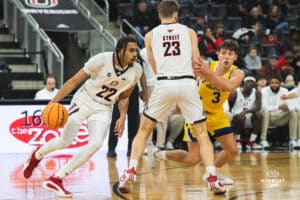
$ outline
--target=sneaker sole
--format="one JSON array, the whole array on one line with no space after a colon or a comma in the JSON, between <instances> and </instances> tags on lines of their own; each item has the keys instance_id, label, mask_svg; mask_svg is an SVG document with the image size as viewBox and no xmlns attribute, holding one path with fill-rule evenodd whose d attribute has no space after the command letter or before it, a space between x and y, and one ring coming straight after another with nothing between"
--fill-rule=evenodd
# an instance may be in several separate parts
<instances>
[{"instance_id":1,"label":"sneaker sole","mask_svg":"<svg viewBox=\"0 0 300 200\"><path fill-rule=\"evenodd\" d=\"M233 182L228 183L230 182L224 182L219 179L218 180L224 185L232 185L235 183ZM203 184L204 183L206 183L208 182L204 179L202 179Z\"/></svg>"},{"instance_id":2,"label":"sneaker sole","mask_svg":"<svg viewBox=\"0 0 300 200\"><path fill-rule=\"evenodd\" d=\"M226 189L225 191L222 191L218 189L213 189L215 195L216 194L225 194L226 193Z\"/></svg>"},{"instance_id":3,"label":"sneaker sole","mask_svg":"<svg viewBox=\"0 0 300 200\"><path fill-rule=\"evenodd\" d=\"M129 193L133 186L133 182L132 181L128 181L124 186L119 186L118 188L119 192L124 193Z\"/></svg>"},{"instance_id":4,"label":"sneaker sole","mask_svg":"<svg viewBox=\"0 0 300 200\"><path fill-rule=\"evenodd\" d=\"M74 195L70 194L66 194L60 189L61 188L57 186L50 181L44 181L42 185L44 189L45 189L56 194L59 197L66 198L70 198ZM50 187L49 185L50 183Z\"/></svg>"},{"instance_id":5,"label":"sneaker sole","mask_svg":"<svg viewBox=\"0 0 300 200\"><path fill-rule=\"evenodd\" d=\"M208 183L206 184L208 184L208 188L212 191L215 193L213 194L222 194L226 193L226 189L224 187L224 190L220 190L222 189L216 187L215 184L211 185Z\"/></svg>"}]
</instances>

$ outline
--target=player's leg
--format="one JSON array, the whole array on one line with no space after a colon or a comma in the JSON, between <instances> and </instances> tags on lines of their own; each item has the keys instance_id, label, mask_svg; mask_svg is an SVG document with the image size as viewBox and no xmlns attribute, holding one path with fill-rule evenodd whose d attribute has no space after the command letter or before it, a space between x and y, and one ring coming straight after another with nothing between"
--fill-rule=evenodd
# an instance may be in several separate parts
<instances>
[{"instance_id":1,"label":"player's leg","mask_svg":"<svg viewBox=\"0 0 300 200\"><path fill-rule=\"evenodd\" d=\"M214 114L208 115L207 116L209 123L209 130L212 136L219 142L223 149L217 156L215 162L216 167L220 168L230 160L234 158L235 156L239 154L239 150L238 150L232 127L231 126L229 121L225 113L223 112L219 112Z\"/></svg>"},{"instance_id":2,"label":"player's leg","mask_svg":"<svg viewBox=\"0 0 300 200\"><path fill-rule=\"evenodd\" d=\"M208 187L216 193L225 193L226 190L222 183L217 179L216 173L216 169L214 165L214 149L209 137L207 133L207 129L206 118L203 114L203 106L198 93L198 88L195 81L191 79L182 81L179 89L178 87L178 97L177 104L181 111L185 119L186 123L191 125L191 129L195 135L197 139L199 147L199 151L204 164L206 168L206 173L210 175L207 179L207 183Z\"/></svg>"},{"instance_id":3,"label":"player's leg","mask_svg":"<svg viewBox=\"0 0 300 200\"><path fill-rule=\"evenodd\" d=\"M262 149L263 147L256 142L256 141L261 129L261 124L262 116L260 112L256 112L251 115L251 120L252 130L249 141L247 145L251 147L253 149Z\"/></svg>"},{"instance_id":4,"label":"player's leg","mask_svg":"<svg viewBox=\"0 0 300 200\"><path fill-rule=\"evenodd\" d=\"M108 142L108 148L107 157L116 157L117 153L116 155L115 149L117 145L118 141L118 136L116 136L114 132L115 124L120 115L118 107L118 106L117 102L113 107L113 110L111 120L109 131Z\"/></svg>"},{"instance_id":5,"label":"player's leg","mask_svg":"<svg viewBox=\"0 0 300 200\"><path fill-rule=\"evenodd\" d=\"M67 163L52 176L51 176L43 182L43 187L48 190L54 193L60 197L68 197L72 196L72 193L66 190L63 185L63 179L86 162L102 147L104 139L106 135L109 125L110 111L103 111L103 112L96 114L90 116L87 120L87 126L89 133L89 141L87 145L83 147L73 156L71 160Z\"/></svg>"},{"instance_id":6,"label":"player's leg","mask_svg":"<svg viewBox=\"0 0 300 200\"><path fill-rule=\"evenodd\" d=\"M236 114L238 115L234 115L231 122L233 127L234 127L234 131L236 143L237 143L237 146L240 150L242 147L241 141L242 135L242 134L244 131L246 117L243 115L242 115Z\"/></svg>"},{"instance_id":7,"label":"player's leg","mask_svg":"<svg viewBox=\"0 0 300 200\"><path fill-rule=\"evenodd\" d=\"M198 146L197 140L194 135L190 129L190 125L184 124L184 120L183 119L184 131L184 136L183 141L186 141L188 146L188 151L181 149L174 150L162 151L159 150L155 152L154 153L152 157L155 159L160 161L169 160L180 162L191 165L196 165L201 159L199 148L199 144Z\"/></svg>"},{"instance_id":8,"label":"player's leg","mask_svg":"<svg viewBox=\"0 0 300 200\"><path fill-rule=\"evenodd\" d=\"M139 159L141 158L144 152L146 146L147 140L149 136L152 132L156 124L156 122L143 115L142 116L140 122L140 126L132 144L129 165L128 169L124 171L124 173L120 178L119 185L118 189L119 188L120 192L124 193L128 193L130 190L132 186L133 182L135 182L136 178L136 172L138 164Z\"/></svg>"},{"instance_id":9,"label":"player's leg","mask_svg":"<svg viewBox=\"0 0 300 200\"><path fill-rule=\"evenodd\" d=\"M201 159L199 148L199 146L197 142L193 142L189 141L190 142L187 142L188 147L188 151L177 149L178 150L164 151L166 152L165 155L166 159L191 165L195 165L199 163ZM158 154L157 157L160 157ZM163 152L162 150L161 152Z\"/></svg>"},{"instance_id":10,"label":"player's leg","mask_svg":"<svg viewBox=\"0 0 300 200\"><path fill-rule=\"evenodd\" d=\"M128 141L127 152L127 156L130 156L131 152L132 143L134 138L137 133L139 126L140 119L139 106L139 95L138 88L136 85L129 99L129 103L127 115L128 127Z\"/></svg>"},{"instance_id":11,"label":"player's leg","mask_svg":"<svg viewBox=\"0 0 300 200\"><path fill-rule=\"evenodd\" d=\"M124 174L120 178L119 184L119 188L120 192L126 193L130 191L131 184L135 181L136 176L136 172L138 164L138 161L142 156L144 152L148 137L152 132L158 120L159 121L166 121L168 113L171 107L174 103L174 100L176 89L173 85L173 81L169 82L167 79L166 81L160 81L159 87L155 87L153 91L149 100L148 105L145 109L141 118L139 127L138 132L135 137L132 144L130 160L128 169L124 171Z\"/></svg>"},{"instance_id":12,"label":"player's leg","mask_svg":"<svg viewBox=\"0 0 300 200\"><path fill-rule=\"evenodd\" d=\"M267 140L267 131L270 124L270 111L262 111L262 120L261 137L261 144L263 148L268 148L269 146L269 144Z\"/></svg>"},{"instance_id":13,"label":"player's leg","mask_svg":"<svg viewBox=\"0 0 300 200\"><path fill-rule=\"evenodd\" d=\"M84 115L77 106L74 106L69 112L75 111L74 113L69 116L68 120L63 130L61 137L60 137L53 139L41 147L36 148L29 157L25 163L22 170L24 178L30 178L35 168L36 168L43 157L44 156L54 151L66 148L67 147L71 144L73 140L76 136L80 127L81 123L84 119Z\"/></svg>"},{"instance_id":14,"label":"player's leg","mask_svg":"<svg viewBox=\"0 0 300 200\"><path fill-rule=\"evenodd\" d=\"M220 168L221 167L240 153L237 147L233 132L231 132L231 133L215 137L218 142L219 142L223 149L218 155L215 162L216 167Z\"/></svg>"},{"instance_id":15,"label":"player's leg","mask_svg":"<svg viewBox=\"0 0 300 200\"><path fill-rule=\"evenodd\" d=\"M214 151L213 146L211 142L207 133L207 131L206 122L203 122L199 123L191 124L192 131L195 133L198 143L200 151L200 154L202 158L204 164L206 168L206 179L208 187L212 190L217 194L221 194L226 192L226 190L223 184L217 178L216 169L214 165Z\"/></svg>"},{"instance_id":16,"label":"player's leg","mask_svg":"<svg viewBox=\"0 0 300 200\"><path fill-rule=\"evenodd\" d=\"M167 129L169 130L169 135L167 139L166 148L171 150L175 148L174 147L173 144L175 140L179 135L182 131L184 124L184 117L180 114L174 114L170 116L169 117L168 121L168 125Z\"/></svg>"}]
</instances>

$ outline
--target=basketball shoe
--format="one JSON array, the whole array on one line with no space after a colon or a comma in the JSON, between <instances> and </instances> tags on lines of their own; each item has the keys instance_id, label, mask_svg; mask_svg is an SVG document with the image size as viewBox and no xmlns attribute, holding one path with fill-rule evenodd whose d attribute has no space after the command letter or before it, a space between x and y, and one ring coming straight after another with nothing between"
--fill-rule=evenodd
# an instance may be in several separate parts
<instances>
[{"instance_id":1,"label":"basketball shoe","mask_svg":"<svg viewBox=\"0 0 300 200\"><path fill-rule=\"evenodd\" d=\"M120 177L119 184L118 188L121 193L129 193L131 188L132 188L133 183L136 181L136 172L134 168L130 168L132 169L124 170L124 174Z\"/></svg>"},{"instance_id":2,"label":"basketball shoe","mask_svg":"<svg viewBox=\"0 0 300 200\"><path fill-rule=\"evenodd\" d=\"M216 174L218 180L221 181L222 184L227 185L231 185L235 182L233 180L223 175L217 171ZM203 179L204 182L207 182L207 177L208 179L209 175L210 174L206 173L205 174L202 179Z\"/></svg>"},{"instance_id":3,"label":"basketball shoe","mask_svg":"<svg viewBox=\"0 0 300 200\"><path fill-rule=\"evenodd\" d=\"M65 198L69 198L72 197L72 193L66 190L63 185L63 180L60 178L52 176L51 176L43 182L43 187L47 190L53 192L59 197Z\"/></svg>"},{"instance_id":4,"label":"basketball shoe","mask_svg":"<svg viewBox=\"0 0 300 200\"><path fill-rule=\"evenodd\" d=\"M217 173L217 179L221 181L224 185L231 185L235 182L233 180L223 175L217 171L216 175Z\"/></svg>"},{"instance_id":5,"label":"basketball shoe","mask_svg":"<svg viewBox=\"0 0 300 200\"><path fill-rule=\"evenodd\" d=\"M38 165L41 160L39 160L35 157L35 153L42 147L38 147L34 150L33 151L30 156L24 164L24 165L22 169L23 176L26 180L27 179L31 177L34 170Z\"/></svg>"},{"instance_id":6,"label":"basketball shoe","mask_svg":"<svg viewBox=\"0 0 300 200\"><path fill-rule=\"evenodd\" d=\"M207 184L209 189L213 191L214 191L215 194L222 194L226 193L226 189L223 184L220 180L218 180L216 175L208 174L208 177L206 179Z\"/></svg>"},{"instance_id":7,"label":"basketball shoe","mask_svg":"<svg viewBox=\"0 0 300 200\"><path fill-rule=\"evenodd\" d=\"M158 148L153 145L149 145L147 148L148 155L147 153L148 158L148 162L149 168L151 171L151 172L154 176L158 176L159 174L160 166L160 162L161 160L156 157L155 154L155 153L161 151Z\"/></svg>"},{"instance_id":8,"label":"basketball shoe","mask_svg":"<svg viewBox=\"0 0 300 200\"><path fill-rule=\"evenodd\" d=\"M256 141L248 141L246 147L246 148L256 150L262 150L263 148L263 146L259 144L256 143Z\"/></svg>"}]
</instances>

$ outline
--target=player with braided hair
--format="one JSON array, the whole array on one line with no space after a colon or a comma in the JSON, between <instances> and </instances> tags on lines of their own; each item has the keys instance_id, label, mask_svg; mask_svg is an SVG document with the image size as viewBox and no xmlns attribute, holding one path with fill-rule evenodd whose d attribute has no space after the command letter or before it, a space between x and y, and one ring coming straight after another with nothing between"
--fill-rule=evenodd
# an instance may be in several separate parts
<instances>
[{"instance_id":1,"label":"player with braided hair","mask_svg":"<svg viewBox=\"0 0 300 200\"><path fill-rule=\"evenodd\" d=\"M63 85L57 94L49 103L54 103L58 102L75 89L80 84L85 81L83 85L79 88L72 99L69 111L69 118L60 137L50 141L41 147L37 147L30 156L23 168L23 175L26 179L30 178L34 170L44 156L54 151L66 148L70 145L77 134L82 122L86 120L87 126L89 133L89 140L88 144L80 149L69 162L60 169L53 175L43 182L43 187L48 190L53 192L60 197L72 197L72 193L66 190L63 185L63 179L90 159L93 154L97 152L101 147L108 130L112 109L112 105L118 100L120 115L119 119L115 122L115 134L120 137L123 133L128 105L129 97L134 87L141 77L143 72L141 66L136 62L138 49L135 36L128 35L119 39L116 48L116 52L106 52L100 53L92 57L85 63L84 67L80 70Z\"/></svg>"}]
</instances>

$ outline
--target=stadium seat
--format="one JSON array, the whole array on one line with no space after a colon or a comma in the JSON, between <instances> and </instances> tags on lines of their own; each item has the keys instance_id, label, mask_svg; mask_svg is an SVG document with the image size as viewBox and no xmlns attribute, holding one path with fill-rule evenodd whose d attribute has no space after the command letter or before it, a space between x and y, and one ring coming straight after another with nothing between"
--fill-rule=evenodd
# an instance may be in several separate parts
<instances>
[{"instance_id":1,"label":"stadium seat","mask_svg":"<svg viewBox=\"0 0 300 200\"><path fill-rule=\"evenodd\" d=\"M272 44L261 44L261 48L259 49L261 49L262 57L267 57L269 58L275 55L276 56L278 56L278 49L276 45Z\"/></svg>"},{"instance_id":2,"label":"stadium seat","mask_svg":"<svg viewBox=\"0 0 300 200\"><path fill-rule=\"evenodd\" d=\"M227 14L227 9L226 4L211 4L211 10L212 16L219 17L225 17Z\"/></svg>"},{"instance_id":3,"label":"stadium seat","mask_svg":"<svg viewBox=\"0 0 300 200\"><path fill-rule=\"evenodd\" d=\"M225 22L226 28L229 30L234 30L232 31L236 30L241 27L242 22L242 18L240 17L227 17L226 21Z\"/></svg>"}]
</instances>

